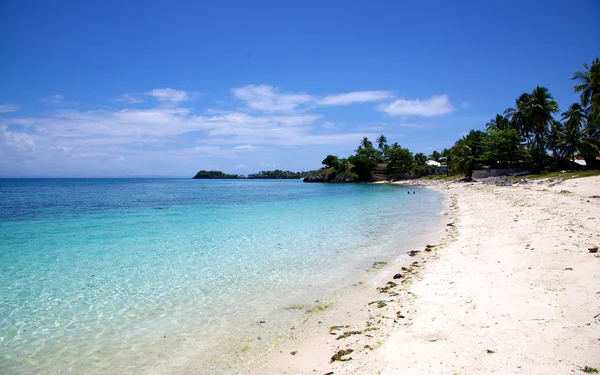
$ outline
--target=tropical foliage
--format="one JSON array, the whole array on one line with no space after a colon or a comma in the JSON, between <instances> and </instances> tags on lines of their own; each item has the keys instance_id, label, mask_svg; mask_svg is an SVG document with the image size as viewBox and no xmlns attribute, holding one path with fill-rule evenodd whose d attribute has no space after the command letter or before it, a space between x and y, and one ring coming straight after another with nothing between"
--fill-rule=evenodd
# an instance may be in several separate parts
<instances>
[{"instance_id":1,"label":"tropical foliage","mask_svg":"<svg viewBox=\"0 0 600 375\"><path fill-rule=\"evenodd\" d=\"M215 171L201 170L192 178L197 179L234 179L241 178L236 174L226 174L220 171Z\"/></svg>"},{"instance_id":2,"label":"tropical foliage","mask_svg":"<svg viewBox=\"0 0 600 375\"><path fill-rule=\"evenodd\" d=\"M312 172L300 172L284 171L277 169L272 171L262 171L258 173L248 175L247 178L252 179L299 179L307 176Z\"/></svg>"},{"instance_id":3,"label":"tropical foliage","mask_svg":"<svg viewBox=\"0 0 600 375\"><path fill-rule=\"evenodd\" d=\"M427 164L428 159L448 166L451 174L461 173L470 178L474 169L483 168L523 168L534 172L566 169L583 168L574 161L579 157L585 160L588 169L600 168L597 158L600 153L600 58L595 58L590 65L583 63L583 70L575 72L571 79L578 82L574 87L574 92L580 93L580 102L571 104L566 111L561 113L557 102L546 87L538 86L531 91L519 95L515 101L514 107L506 109L503 114L497 114L485 126L485 131L473 130L455 142L451 148L433 152L428 157L421 153L413 155L411 151L395 143L389 146L387 138L383 134L375 140L377 149L366 136L361 140L355 154L341 160L331 154L322 162L333 173L348 173L362 181L368 181L374 169L384 165L391 174L421 176L429 173L436 168Z\"/></svg>"}]
</instances>

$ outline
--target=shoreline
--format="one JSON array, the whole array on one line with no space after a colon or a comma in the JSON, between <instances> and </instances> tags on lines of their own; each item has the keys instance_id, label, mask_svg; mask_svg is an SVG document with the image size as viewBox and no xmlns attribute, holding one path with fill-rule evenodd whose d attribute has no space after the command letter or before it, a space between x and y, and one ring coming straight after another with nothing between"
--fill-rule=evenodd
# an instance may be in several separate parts
<instances>
[{"instance_id":1,"label":"shoreline","mask_svg":"<svg viewBox=\"0 0 600 375\"><path fill-rule=\"evenodd\" d=\"M447 241L452 241L454 229L445 225L453 216L453 206L450 198L445 195L437 229L409 245L399 244L402 250L385 265L366 270L357 282L336 292L326 300L328 307L320 311L307 313L301 322L293 327L290 332L284 333L285 338L271 347L251 353L236 353L239 361L222 372L232 374L250 374L273 373L289 374L340 373L377 373L383 369L380 363L371 363L370 358L383 344L391 333L395 325L404 323L404 318L397 317L396 312L405 309L410 305L412 297L408 289L412 283L418 280L422 267L435 256L435 249L425 247L430 244L441 246ZM354 347L351 361L337 361L331 364L331 358L338 351ZM381 292L379 288L389 287L388 281L393 281L399 285ZM378 307L376 301L393 297L382 307ZM195 374L193 364L182 373ZM411 249L419 250L414 256L409 255ZM394 275L400 273L404 276L400 279L394 279Z\"/></svg>"},{"instance_id":2,"label":"shoreline","mask_svg":"<svg viewBox=\"0 0 600 375\"><path fill-rule=\"evenodd\" d=\"M452 200L447 232L438 243L434 251L407 258L402 264L389 265L356 285L349 298L333 304L331 308L312 317L296 330L293 338L272 349L253 358L240 373L332 374L432 374L512 373L539 374L579 372L584 368L600 368L600 304L600 290L597 285L600 272L600 255L590 253L586 248L600 245L600 197L600 176L562 181L538 181L512 186L485 185L479 182L463 183L440 181L403 181L398 184L427 187L440 191ZM400 279L405 282L387 291L398 295L380 293L376 288L384 288L401 266L412 270L412 276ZM345 348L355 350L340 357L351 361L329 362L332 355ZM377 296L395 298L380 309L371 304ZM345 332L348 338L337 340ZM409 267L416 261L419 267Z\"/></svg>"}]
</instances>

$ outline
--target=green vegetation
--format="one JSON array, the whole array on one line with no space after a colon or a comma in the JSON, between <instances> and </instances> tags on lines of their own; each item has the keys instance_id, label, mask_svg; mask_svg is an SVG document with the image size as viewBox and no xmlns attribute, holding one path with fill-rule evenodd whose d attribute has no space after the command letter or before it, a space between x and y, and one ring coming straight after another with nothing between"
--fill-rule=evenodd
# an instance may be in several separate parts
<instances>
[{"instance_id":1,"label":"green vegetation","mask_svg":"<svg viewBox=\"0 0 600 375\"><path fill-rule=\"evenodd\" d=\"M213 171L201 170L192 178L197 179L235 179L240 178L240 176L232 174L226 174L220 171Z\"/></svg>"},{"instance_id":2,"label":"green vegetation","mask_svg":"<svg viewBox=\"0 0 600 375\"><path fill-rule=\"evenodd\" d=\"M332 363L338 361L345 362L343 361L348 361L352 359L352 357L344 358L347 354L348 355L355 351L352 349L347 349L343 350L340 350L332 356L330 362Z\"/></svg>"},{"instance_id":3,"label":"green vegetation","mask_svg":"<svg viewBox=\"0 0 600 375\"><path fill-rule=\"evenodd\" d=\"M559 106L547 88L538 85L530 92L521 94L515 101L514 107L506 109L502 114L498 114L486 124L485 130L471 130L468 134L457 140L451 148L433 152L428 157L421 153L414 154L396 143L389 146L387 138L383 134L376 139L377 149L366 136L362 139L354 154L345 159L330 154L321 162L326 166L310 176L309 181L356 182L373 180L375 174L384 177L420 177L436 179L454 179L458 174L471 179L473 170L484 168L517 168L536 173L582 168L574 159L581 158L585 159L587 169L600 169L600 161L597 157L600 153L600 58L595 58L590 65L583 63L583 70L575 72L571 79L577 82L573 90L580 95L580 102L571 104L566 111L561 112ZM428 159L438 162L448 171L445 176L430 176L437 168L427 164Z\"/></svg>"},{"instance_id":4,"label":"green vegetation","mask_svg":"<svg viewBox=\"0 0 600 375\"><path fill-rule=\"evenodd\" d=\"M248 175L247 178L252 179L298 179L307 177L311 172L299 172L283 171L278 169L273 171L262 171L258 173Z\"/></svg>"},{"instance_id":5,"label":"green vegetation","mask_svg":"<svg viewBox=\"0 0 600 375\"><path fill-rule=\"evenodd\" d=\"M582 372L591 374L593 373L597 373L599 372L598 369L592 367L586 366L582 368L581 369Z\"/></svg>"}]
</instances>

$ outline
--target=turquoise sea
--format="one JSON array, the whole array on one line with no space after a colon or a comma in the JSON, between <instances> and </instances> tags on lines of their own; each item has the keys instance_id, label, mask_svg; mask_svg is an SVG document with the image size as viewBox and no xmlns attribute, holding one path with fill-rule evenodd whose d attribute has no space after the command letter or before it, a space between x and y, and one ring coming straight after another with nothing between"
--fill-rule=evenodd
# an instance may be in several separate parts
<instances>
[{"instance_id":1,"label":"turquoise sea","mask_svg":"<svg viewBox=\"0 0 600 375\"><path fill-rule=\"evenodd\" d=\"M220 360L220 355L240 348L260 327L263 340L275 335L278 329L300 318L301 312L287 307L313 304L326 300L328 295L354 283L376 261L395 260L440 224L443 198L438 192L412 187L416 194L407 194L407 188L385 184L310 184L295 180L94 179L0 179L0 374L55 374L101 374L167 372L183 364L189 356L203 356L208 366Z\"/></svg>"}]
</instances>

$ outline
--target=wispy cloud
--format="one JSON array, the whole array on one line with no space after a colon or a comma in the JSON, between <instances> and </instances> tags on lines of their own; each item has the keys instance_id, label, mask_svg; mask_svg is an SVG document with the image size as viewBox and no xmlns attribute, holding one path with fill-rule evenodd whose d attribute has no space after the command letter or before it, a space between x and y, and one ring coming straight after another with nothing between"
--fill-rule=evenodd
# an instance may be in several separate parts
<instances>
[{"instance_id":1,"label":"wispy cloud","mask_svg":"<svg viewBox=\"0 0 600 375\"><path fill-rule=\"evenodd\" d=\"M376 102L392 98L393 94L388 91L355 91L357 92L352 92L327 96L321 99L316 103L327 106L334 105L348 105L358 103Z\"/></svg>"},{"instance_id":2,"label":"wispy cloud","mask_svg":"<svg viewBox=\"0 0 600 375\"><path fill-rule=\"evenodd\" d=\"M363 91L320 96L299 92L285 92L270 85L249 85L231 89L234 98L244 103L237 108L227 107L232 103L215 104L217 108L191 108L192 92L159 87L142 93L126 93L112 100L124 104L125 108L103 107L87 110L66 107L69 103L59 94L44 98L47 103L60 104L60 109L44 112L36 116L18 116L18 113L0 116L0 175L20 175L22 171L47 175L64 175L67 170L79 176L94 174L109 175L125 175L159 170L168 174L175 170L185 174L198 167L228 168L235 163L226 160L239 159L250 168L256 168L260 161L272 162L278 158L270 154L270 150L288 150L303 146L333 145L352 148L364 135L374 139L380 133L379 128L367 127L361 128L345 122L332 122L318 111L326 106L338 106L381 101L392 97L390 91ZM412 115L438 113L451 105L444 95L441 105L435 97L421 101L395 101L378 109L395 114ZM154 103L150 108L137 108L129 105L143 101ZM5 112L19 109L15 104L2 104L0 108ZM246 157L248 153L256 151L256 157L251 160ZM402 123L406 121L400 117L394 119ZM390 124L390 131L397 125ZM190 147L190 142L198 147ZM302 164L295 159L293 163Z\"/></svg>"},{"instance_id":3,"label":"wispy cloud","mask_svg":"<svg viewBox=\"0 0 600 375\"><path fill-rule=\"evenodd\" d=\"M433 96L427 99L419 99L413 100L399 99L390 103L384 104L380 104L377 109L392 116L407 115L415 115L429 117L447 114L453 111L454 109L447 95L443 94L438 96Z\"/></svg>"},{"instance_id":4,"label":"wispy cloud","mask_svg":"<svg viewBox=\"0 0 600 375\"><path fill-rule=\"evenodd\" d=\"M132 94L124 94L113 99L113 102L123 102L131 104L134 104L144 102L144 100Z\"/></svg>"},{"instance_id":5,"label":"wispy cloud","mask_svg":"<svg viewBox=\"0 0 600 375\"><path fill-rule=\"evenodd\" d=\"M147 94L154 97L158 100L162 102L182 102L186 101L190 99L189 95L184 91L167 88L163 88L161 89L154 89L148 92Z\"/></svg>"},{"instance_id":6,"label":"wispy cloud","mask_svg":"<svg viewBox=\"0 0 600 375\"><path fill-rule=\"evenodd\" d=\"M7 113L19 111L21 107L19 105L11 104L0 104L0 113Z\"/></svg>"},{"instance_id":7,"label":"wispy cloud","mask_svg":"<svg viewBox=\"0 0 600 375\"><path fill-rule=\"evenodd\" d=\"M290 112L295 110L302 105L314 101L314 97L304 93L281 93L279 89L269 85L248 85L241 87L232 89L233 95L238 99L244 101L249 108L266 112Z\"/></svg>"},{"instance_id":8,"label":"wispy cloud","mask_svg":"<svg viewBox=\"0 0 600 375\"><path fill-rule=\"evenodd\" d=\"M64 101L64 97L63 96L59 94L54 94L56 95L53 95L42 98L42 101L54 104L59 104L63 102Z\"/></svg>"},{"instance_id":9,"label":"wispy cloud","mask_svg":"<svg viewBox=\"0 0 600 375\"><path fill-rule=\"evenodd\" d=\"M242 145L232 148L235 150L250 151L259 149L261 148L251 145Z\"/></svg>"}]
</instances>

